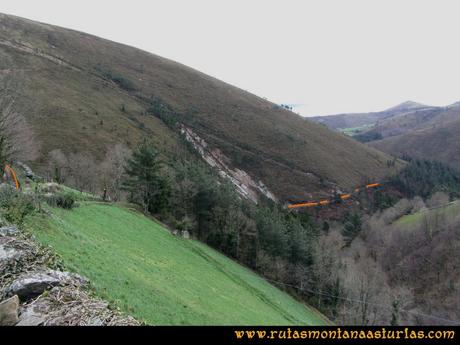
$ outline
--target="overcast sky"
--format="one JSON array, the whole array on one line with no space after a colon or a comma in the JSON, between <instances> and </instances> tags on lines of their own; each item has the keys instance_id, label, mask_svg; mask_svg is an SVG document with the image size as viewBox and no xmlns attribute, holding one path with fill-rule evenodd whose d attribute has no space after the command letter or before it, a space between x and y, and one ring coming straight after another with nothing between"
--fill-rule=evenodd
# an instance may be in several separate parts
<instances>
[{"instance_id":1,"label":"overcast sky","mask_svg":"<svg viewBox=\"0 0 460 345\"><path fill-rule=\"evenodd\" d=\"M0 12L6 13L78 30L137 47L182 63L278 103L301 105L296 109L304 116L363 111L378 111L407 100L436 105L446 105L460 100L460 40L459 0L335 0L281 0L277 1L235 0L163 0L133 0L129 1L107 0L0 0Z\"/></svg>"}]
</instances>

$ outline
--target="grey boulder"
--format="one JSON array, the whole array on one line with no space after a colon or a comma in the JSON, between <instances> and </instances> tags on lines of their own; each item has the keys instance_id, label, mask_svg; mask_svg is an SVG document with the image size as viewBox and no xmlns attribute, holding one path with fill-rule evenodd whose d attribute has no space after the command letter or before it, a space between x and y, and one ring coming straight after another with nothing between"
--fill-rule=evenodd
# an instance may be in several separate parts
<instances>
[{"instance_id":1,"label":"grey boulder","mask_svg":"<svg viewBox=\"0 0 460 345\"><path fill-rule=\"evenodd\" d=\"M2 226L4 227L0 227L0 236L13 236L19 233L19 231L17 227L15 226Z\"/></svg>"},{"instance_id":2,"label":"grey boulder","mask_svg":"<svg viewBox=\"0 0 460 345\"><path fill-rule=\"evenodd\" d=\"M81 286L87 284L87 280L80 276L72 273L49 270L50 271L38 272L31 272L23 274L17 279L7 288L6 293L7 296L12 295L18 295L21 300L26 301L39 295L51 288L60 285L68 285Z\"/></svg>"},{"instance_id":3,"label":"grey boulder","mask_svg":"<svg viewBox=\"0 0 460 345\"><path fill-rule=\"evenodd\" d=\"M21 255L21 251L14 248L9 247L4 245L0 243L0 262L7 261L14 259L18 259Z\"/></svg>"},{"instance_id":4,"label":"grey boulder","mask_svg":"<svg viewBox=\"0 0 460 345\"><path fill-rule=\"evenodd\" d=\"M6 291L6 295L18 295L21 300L25 301L41 294L52 287L56 286L60 284L60 280L45 273L26 273L14 281L13 282Z\"/></svg>"},{"instance_id":5,"label":"grey boulder","mask_svg":"<svg viewBox=\"0 0 460 345\"><path fill-rule=\"evenodd\" d=\"M23 258L24 254L24 251L14 248L7 246L9 245L2 244L0 241L0 274L1 274L9 267L10 263L14 262L15 261L19 261Z\"/></svg>"},{"instance_id":6,"label":"grey boulder","mask_svg":"<svg viewBox=\"0 0 460 345\"><path fill-rule=\"evenodd\" d=\"M41 313L34 310L34 308L28 308L22 312L18 322L15 326L38 326L42 324L46 321L45 316Z\"/></svg>"},{"instance_id":7,"label":"grey boulder","mask_svg":"<svg viewBox=\"0 0 460 345\"><path fill-rule=\"evenodd\" d=\"M4 301L0 302L0 326L12 326L16 324L19 320L18 317L19 303L19 299L16 295Z\"/></svg>"}]
</instances>

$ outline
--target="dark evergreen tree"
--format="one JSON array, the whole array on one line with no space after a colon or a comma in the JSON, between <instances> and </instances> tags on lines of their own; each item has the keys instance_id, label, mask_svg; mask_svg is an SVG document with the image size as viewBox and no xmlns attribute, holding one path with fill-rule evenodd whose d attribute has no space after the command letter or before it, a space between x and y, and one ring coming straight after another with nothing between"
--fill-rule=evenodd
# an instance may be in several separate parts
<instances>
[{"instance_id":1,"label":"dark evergreen tree","mask_svg":"<svg viewBox=\"0 0 460 345\"><path fill-rule=\"evenodd\" d=\"M351 242L352 242L355 237L360 233L362 225L361 216L357 213L347 213L344 219L344 223L343 234L345 240L348 246Z\"/></svg>"},{"instance_id":2,"label":"dark evergreen tree","mask_svg":"<svg viewBox=\"0 0 460 345\"><path fill-rule=\"evenodd\" d=\"M398 300L394 300L392 304L392 310L390 326L398 326L399 324L399 315L400 309L399 302Z\"/></svg>"},{"instance_id":3,"label":"dark evergreen tree","mask_svg":"<svg viewBox=\"0 0 460 345\"><path fill-rule=\"evenodd\" d=\"M427 198L434 193L440 191L448 193L453 197L460 197L460 172L440 162L425 160L418 160L412 159L407 165L399 174L392 177L390 182L395 188L406 196L411 198L418 195L424 198Z\"/></svg>"},{"instance_id":4,"label":"dark evergreen tree","mask_svg":"<svg viewBox=\"0 0 460 345\"><path fill-rule=\"evenodd\" d=\"M154 213L159 213L163 211L167 208L169 201L170 189L170 185L166 178L161 174L162 164L159 159L158 154L153 145L144 140L133 153L132 158L128 160L125 170L125 178L123 182L123 189L129 192L131 201L141 204L146 212Z\"/></svg>"}]
</instances>

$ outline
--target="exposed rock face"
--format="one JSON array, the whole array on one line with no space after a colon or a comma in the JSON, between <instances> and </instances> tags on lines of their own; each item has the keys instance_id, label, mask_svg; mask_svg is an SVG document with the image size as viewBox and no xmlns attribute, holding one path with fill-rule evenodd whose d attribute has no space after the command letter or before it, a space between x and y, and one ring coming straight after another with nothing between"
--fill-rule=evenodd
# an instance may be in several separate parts
<instances>
[{"instance_id":1,"label":"exposed rock face","mask_svg":"<svg viewBox=\"0 0 460 345\"><path fill-rule=\"evenodd\" d=\"M2 302L0 302L0 326L12 326L16 324L19 320L18 316L19 304L19 300L18 296L14 296Z\"/></svg>"},{"instance_id":2,"label":"exposed rock face","mask_svg":"<svg viewBox=\"0 0 460 345\"><path fill-rule=\"evenodd\" d=\"M262 194L273 201L277 202L277 199L273 193L264 185L262 181L255 182L251 177L251 176L244 171L236 168L232 169L225 162L230 160L219 150L210 148L207 143L189 128L183 125L182 126L181 133L184 135L186 140L190 142L208 164L218 170L221 177L229 179L236 188L237 192L244 197L257 203L258 199L258 193Z\"/></svg>"},{"instance_id":3,"label":"exposed rock face","mask_svg":"<svg viewBox=\"0 0 460 345\"><path fill-rule=\"evenodd\" d=\"M27 178L34 180L36 177L36 176L32 170L29 166L21 162L16 162L16 166L17 165L22 168Z\"/></svg>"},{"instance_id":4,"label":"exposed rock face","mask_svg":"<svg viewBox=\"0 0 460 345\"><path fill-rule=\"evenodd\" d=\"M16 325L17 326L38 326L43 324L46 320L44 317L44 314L34 310L34 308L30 308L25 310L21 313L21 315L19 321Z\"/></svg>"},{"instance_id":5,"label":"exposed rock face","mask_svg":"<svg viewBox=\"0 0 460 345\"><path fill-rule=\"evenodd\" d=\"M20 257L22 251L14 249L0 243L0 262L5 261L6 261Z\"/></svg>"},{"instance_id":6,"label":"exposed rock face","mask_svg":"<svg viewBox=\"0 0 460 345\"><path fill-rule=\"evenodd\" d=\"M19 261L23 255L22 251L11 248L4 245L0 243L0 272L2 272L10 262L15 261Z\"/></svg>"},{"instance_id":7,"label":"exposed rock face","mask_svg":"<svg viewBox=\"0 0 460 345\"><path fill-rule=\"evenodd\" d=\"M0 235L0 286L7 284L10 280L9 278L12 274L21 272L25 270L29 267L34 267L37 260L38 250L37 246L33 243L15 236L4 236ZM43 254L41 258L43 260Z\"/></svg>"},{"instance_id":8,"label":"exposed rock face","mask_svg":"<svg viewBox=\"0 0 460 345\"><path fill-rule=\"evenodd\" d=\"M69 272L58 271L54 270L51 270L47 272L48 275L59 280L61 284L61 285L65 285L82 286L86 285L90 282L87 279L77 274Z\"/></svg>"},{"instance_id":9,"label":"exposed rock face","mask_svg":"<svg viewBox=\"0 0 460 345\"><path fill-rule=\"evenodd\" d=\"M7 263L12 260L18 260L23 254L22 250L15 248L14 243L14 239L9 237L18 233L17 227L13 226L8 226L6 227L1 227L0 230L0 273L1 271L1 267Z\"/></svg>"},{"instance_id":10,"label":"exposed rock face","mask_svg":"<svg viewBox=\"0 0 460 345\"><path fill-rule=\"evenodd\" d=\"M5 227L0 227L0 236L12 236L18 234L19 231L17 227L15 226L3 226Z\"/></svg>"}]
</instances>

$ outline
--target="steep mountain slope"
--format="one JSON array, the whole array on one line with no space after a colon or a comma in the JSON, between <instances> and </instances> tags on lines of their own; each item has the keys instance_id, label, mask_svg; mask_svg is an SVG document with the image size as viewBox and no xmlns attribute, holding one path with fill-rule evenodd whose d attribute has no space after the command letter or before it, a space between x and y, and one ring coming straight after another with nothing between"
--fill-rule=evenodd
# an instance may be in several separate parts
<instances>
[{"instance_id":1,"label":"steep mountain slope","mask_svg":"<svg viewBox=\"0 0 460 345\"><path fill-rule=\"evenodd\" d=\"M385 138L384 140L373 141L368 144L372 146L389 153L400 156L407 155L416 158L437 160L447 164L455 168L460 169L460 118L456 121L451 121L444 123L434 124L429 128L418 128L402 134Z\"/></svg>"},{"instance_id":2,"label":"steep mountain slope","mask_svg":"<svg viewBox=\"0 0 460 345\"><path fill-rule=\"evenodd\" d=\"M413 130L427 127L434 123L438 122L445 112L445 108L427 108L408 111L398 115L390 117L378 122L371 128L358 134L356 138L362 141L370 141L402 134L407 133Z\"/></svg>"},{"instance_id":3,"label":"steep mountain slope","mask_svg":"<svg viewBox=\"0 0 460 345\"><path fill-rule=\"evenodd\" d=\"M249 270L201 243L176 237L160 225L136 211L101 203L85 203L73 210L52 209L52 218L35 215L28 220L27 227L40 242L53 247L69 268L90 278L97 293L138 319L153 325L187 325L284 324L317 325L329 322L319 312L298 302Z\"/></svg>"},{"instance_id":4,"label":"steep mountain slope","mask_svg":"<svg viewBox=\"0 0 460 345\"><path fill-rule=\"evenodd\" d=\"M147 134L167 156L181 144L180 133L171 123L177 122L185 126L206 143L206 147L239 175L239 169L244 170L242 181L249 176L257 186L260 180L279 200L295 197L304 197L331 192L333 188L347 189L361 182L363 178L379 178L395 170L387 167L388 156L372 148L364 146L345 136L330 131L323 126L313 123L258 97L180 64L140 50L82 33L6 15L0 15L0 76L4 84L8 81L13 87L17 111L23 113L33 127L41 143L42 155L36 166L40 166L51 149L59 148L66 152L88 152L98 158L103 156L108 146L119 141L131 146Z\"/></svg>"}]
</instances>

